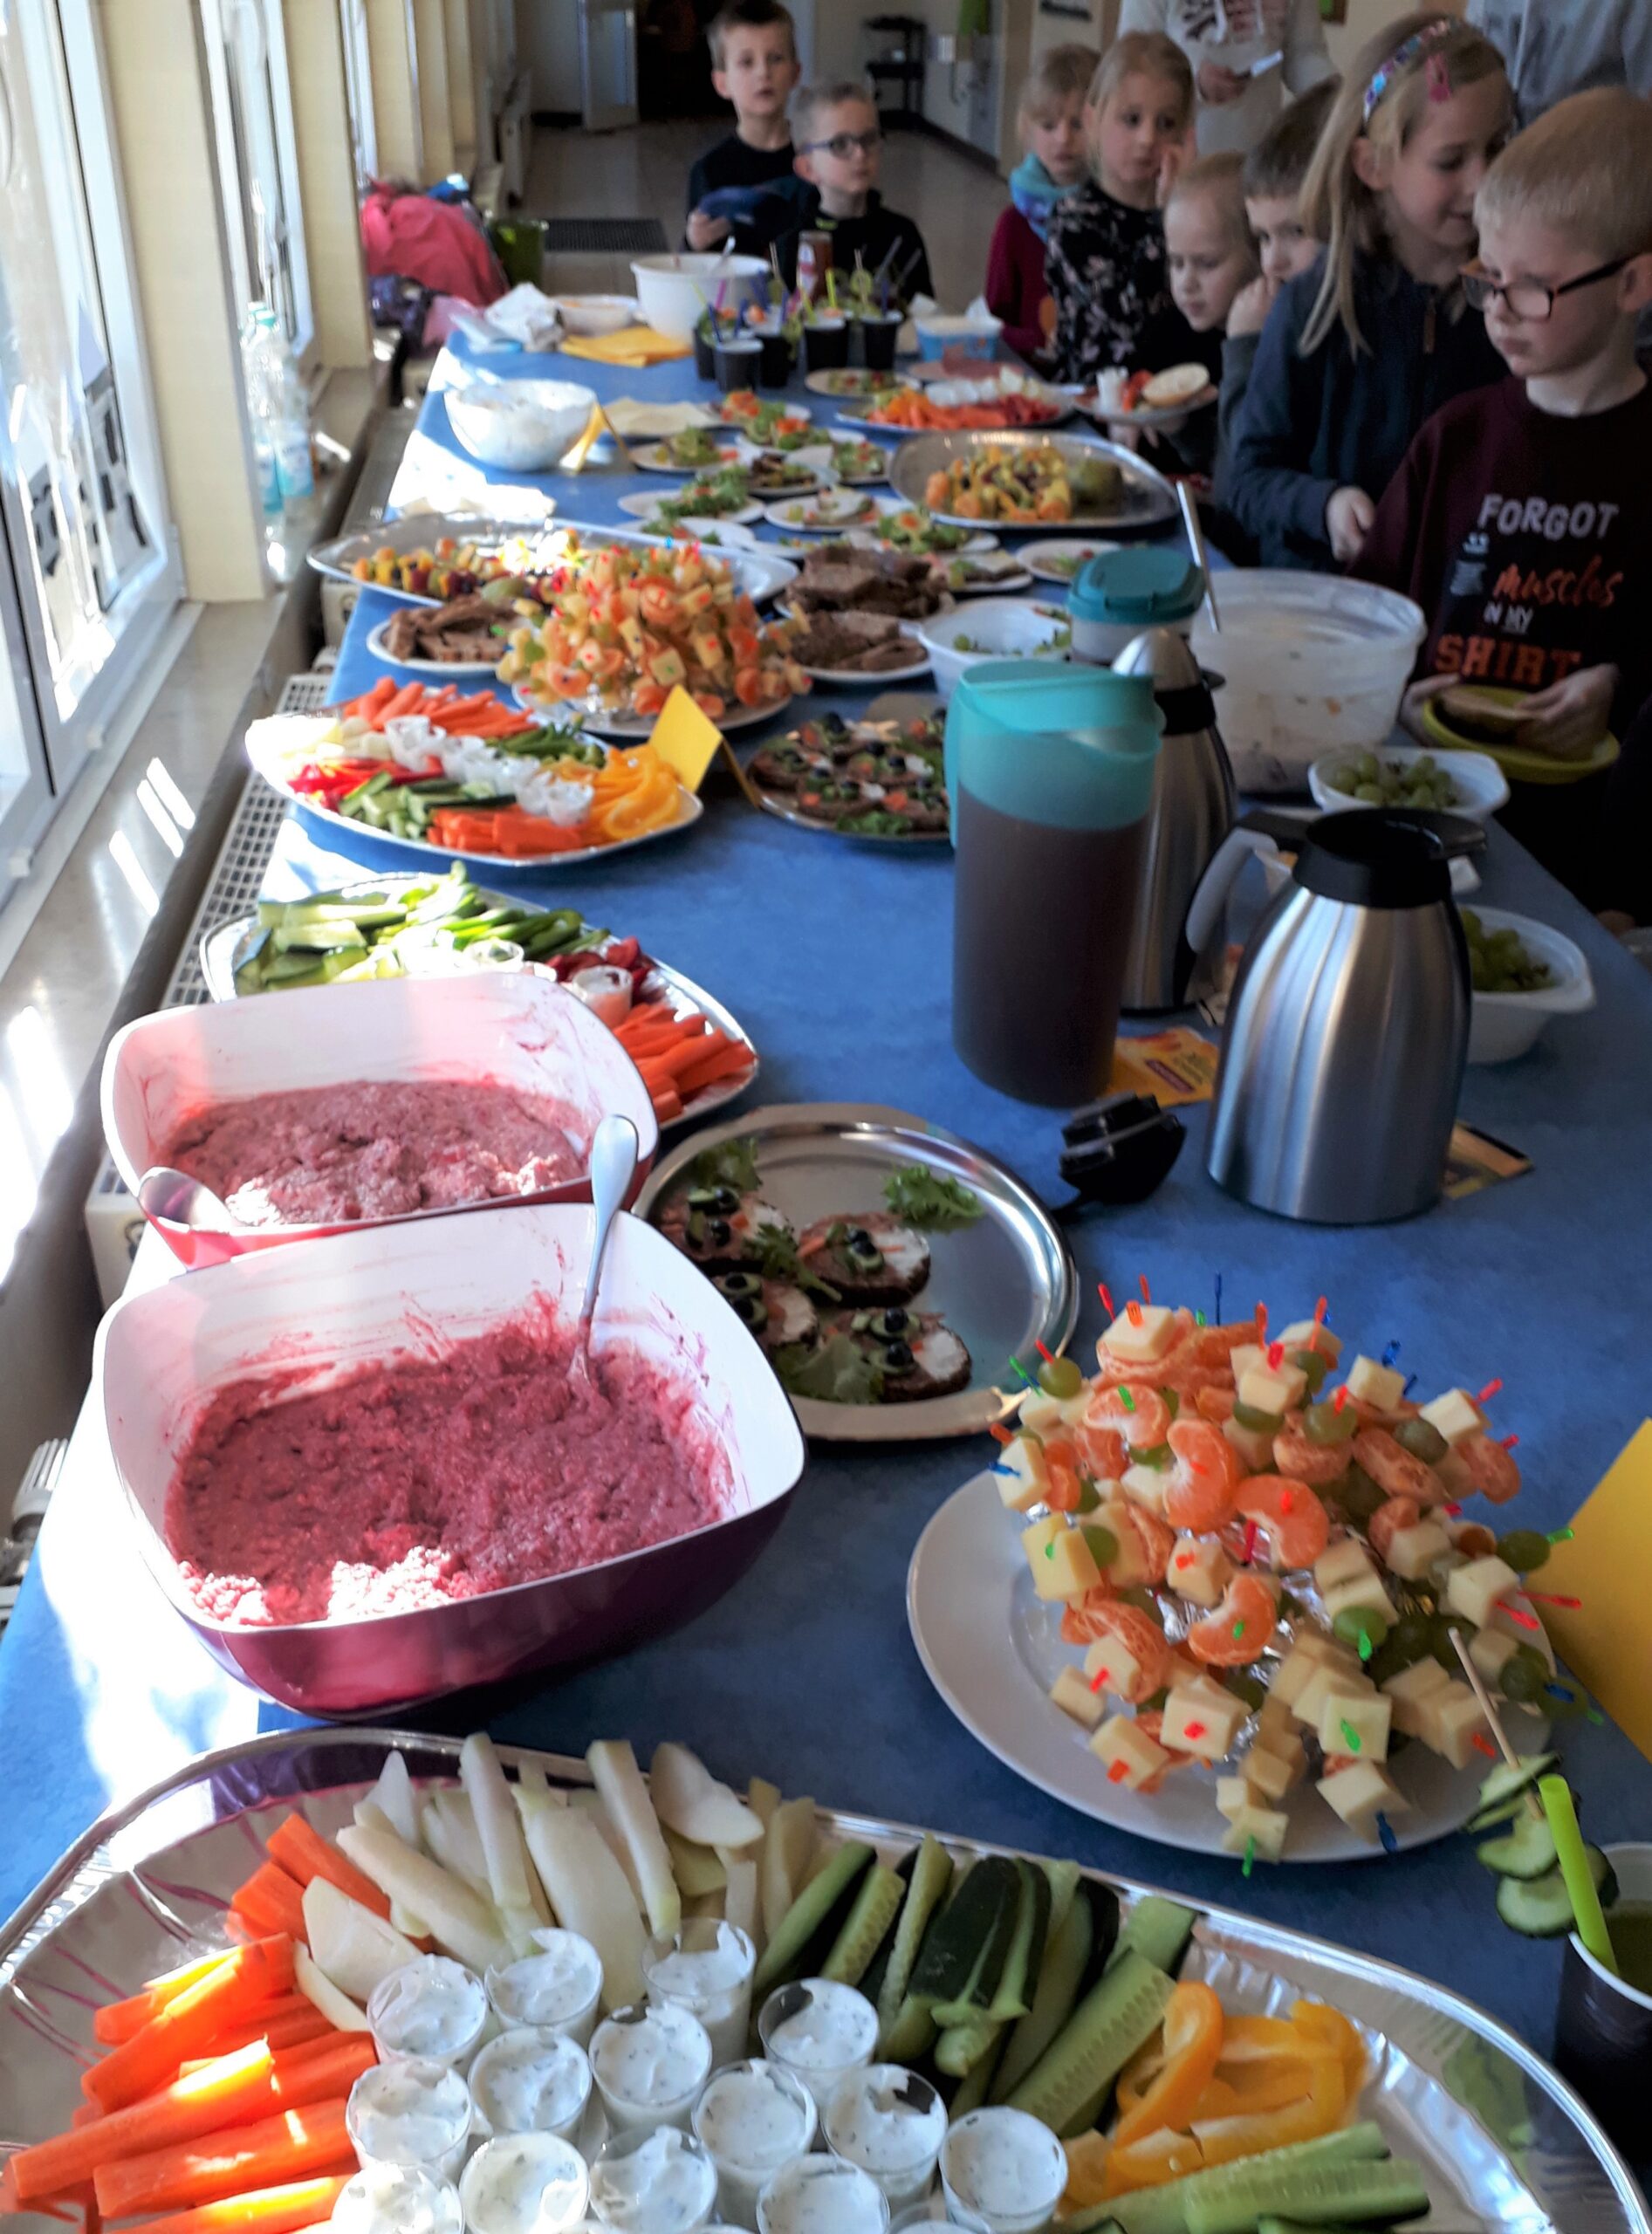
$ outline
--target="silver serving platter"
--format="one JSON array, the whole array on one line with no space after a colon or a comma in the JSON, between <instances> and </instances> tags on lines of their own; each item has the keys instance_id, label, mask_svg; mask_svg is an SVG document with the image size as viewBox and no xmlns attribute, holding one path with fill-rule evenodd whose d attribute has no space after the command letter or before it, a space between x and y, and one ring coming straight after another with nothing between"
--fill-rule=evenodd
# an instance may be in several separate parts
<instances>
[{"instance_id":1,"label":"silver serving platter","mask_svg":"<svg viewBox=\"0 0 1652 2234\"><path fill-rule=\"evenodd\" d=\"M662 1134L699 1121L751 1090L760 1072L760 1058L744 1026L723 1004L680 972L655 960L651 977L663 990L671 1010L679 1014L690 1008L698 1010L715 1026L751 1050L752 1066L747 1076L737 1080L719 1081L703 1088L686 1103L680 1116L661 1124ZM198 959L210 998L216 1003L243 997L237 994L236 975L258 927L257 915L244 915L218 926L202 936ZM346 898L359 890L378 891L400 881L390 877L339 887ZM491 907L511 897L476 887Z\"/></svg>"},{"instance_id":2,"label":"silver serving platter","mask_svg":"<svg viewBox=\"0 0 1652 2234\"><path fill-rule=\"evenodd\" d=\"M648 1218L682 1182L689 1162L703 1149L737 1137L754 1141L764 1197L799 1229L824 1216L883 1209L883 1180L896 1168L919 1162L972 1189L983 1203L983 1216L968 1227L929 1236L934 1269L913 1306L940 1312L969 1348L974 1369L970 1386L950 1395L917 1401L857 1406L793 1397L793 1408L806 1436L833 1442L908 1442L979 1432L1013 1412L1024 1385L1011 1369L1011 1358L1034 1359L1038 1342L1058 1355L1071 1338L1078 1316L1077 1278L1066 1245L1045 1205L1006 1166L959 1136L905 1112L874 1105L820 1103L769 1106L696 1134L657 1162L637 1203L638 1214Z\"/></svg>"},{"instance_id":3,"label":"silver serving platter","mask_svg":"<svg viewBox=\"0 0 1652 2234\"><path fill-rule=\"evenodd\" d=\"M0 2152L66 2129L93 2047L93 2010L195 1952L223 1943L227 1899L263 1853L255 1818L296 1806L324 1834L342 1825L392 1749L402 1751L415 1778L456 1782L458 1740L366 1729L271 1732L199 1759L93 1825L0 1932ZM1277 2014L1301 1994L1332 2003L1362 2030L1368 2077L1357 2110L1381 2124L1395 2151L1422 2162L1435 2203L1419 2234L1497 2228L1505 2234L1652 2234L1652 2220L1628 2170L1579 2098L1518 2038L1478 2009L1407 1970L1221 1908L1202 1909L1182 1975L1209 1981L1235 2010ZM865 1839L894 1861L921 1835L899 1823L821 1809L825 1833ZM584 1762L502 1745L505 1764L537 1763L558 1785L589 1785ZM18 2234L61 2234L61 2220L25 2211L13 2220ZM1128 1907L1155 1888L1091 1872ZM948 1835L955 1856L1004 1854L1007 1849Z\"/></svg>"},{"instance_id":4,"label":"silver serving platter","mask_svg":"<svg viewBox=\"0 0 1652 2234\"><path fill-rule=\"evenodd\" d=\"M1045 532L1061 535L1144 531L1177 517L1176 492L1167 478L1128 449L1103 441L1020 430L922 434L901 444L888 470L891 487L909 504L923 506L929 476L957 460L996 449L1053 446L1074 462L1101 457L1117 463L1125 476L1122 501L1107 511L1081 511L1061 521L977 521L949 511L933 511L933 517L949 524L972 527L984 525L1013 534Z\"/></svg>"},{"instance_id":5,"label":"silver serving platter","mask_svg":"<svg viewBox=\"0 0 1652 2234\"><path fill-rule=\"evenodd\" d=\"M387 548L399 552L418 551L447 538L486 551L519 543L528 545L533 571L545 571L561 563L571 531L586 549L613 544L682 548L670 538L607 525L562 518L527 524L462 515L411 514L319 545L307 552L308 563L319 573L360 588L373 588L403 603L437 608L444 600L361 579L353 572L354 564ZM774 597L796 577L796 566L771 551L720 546L715 554L727 562L738 586L760 604Z\"/></svg>"}]
</instances>

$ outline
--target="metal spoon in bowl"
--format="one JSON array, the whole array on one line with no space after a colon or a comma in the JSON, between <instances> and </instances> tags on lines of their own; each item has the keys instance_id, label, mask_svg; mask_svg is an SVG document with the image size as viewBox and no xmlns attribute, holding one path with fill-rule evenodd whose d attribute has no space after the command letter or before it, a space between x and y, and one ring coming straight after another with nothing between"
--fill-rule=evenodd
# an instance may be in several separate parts
<instances>
[{"instance_id":1,"label":"metal spoon in bowl","mask_svg":"<svg viewBox=\"0 0 1652 2234\"><path fill-rule=\"evenodd\" d=\"M137 1196L140 1207L149 1218L205 1232L232 1233L240 1230L222 1199L202 1182L172 1167L156 1166L147 1170L139 1183Z\"/></svg>"},{"instance_id":2,"label":"metal spoon in bowl","mask_svg":"<svg viewBox=\"0 0 1652 2234\"><path fill-rule=\"evenodd\" d=\"M612 1114L600 1120L593 1140L590 1163L592 1202L593 1214L592 1251L579 1318L574 1362L588 1379L590 1373L589 1347L602 1263L613 1223L629 1189L635 1170L639 1144L637 1131L629 1120Z\"/></svg>"}]
</instances>

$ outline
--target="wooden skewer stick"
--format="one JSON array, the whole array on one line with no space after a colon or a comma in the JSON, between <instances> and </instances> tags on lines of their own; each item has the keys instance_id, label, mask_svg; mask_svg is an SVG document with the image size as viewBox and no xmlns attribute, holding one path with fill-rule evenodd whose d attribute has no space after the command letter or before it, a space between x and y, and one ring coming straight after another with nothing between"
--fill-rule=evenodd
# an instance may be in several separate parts
<instances>
[{"instance_id":1,"label":"wooden skewer stick","mask_svg":"<svg viewBox=\"0 0 1652 2234\"><path fill-rule=\"evenodd\" d=\"M1462 1629L1454 1626L1450 1632L1459 1660L1507 1765L1518 1770L1522 1765L1509 1739L1482 1676L1473 1662ZM1529 1788L1524 1796L1528 1813L1535 1818L1542 1819L1544 1812L1539 1795Z\"/></svg>"}]
</instances>

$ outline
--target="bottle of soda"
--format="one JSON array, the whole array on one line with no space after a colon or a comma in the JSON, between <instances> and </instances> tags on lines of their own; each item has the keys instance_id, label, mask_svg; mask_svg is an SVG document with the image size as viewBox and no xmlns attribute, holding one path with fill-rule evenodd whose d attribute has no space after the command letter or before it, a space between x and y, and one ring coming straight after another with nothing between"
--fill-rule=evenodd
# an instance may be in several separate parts
<instances>
[{"instance_id":1,"label":"bottle of soda","mask_svg":"<svg viewBox=\"0 0 1652 2234\"><path fill-rule=\"evenodd\" d=\"M799 293L812 303L824 290L826 274L833 264L831 236L823 230L806 230L799 237L797 269L797 284Z\"/></svg>"}]
</instances>

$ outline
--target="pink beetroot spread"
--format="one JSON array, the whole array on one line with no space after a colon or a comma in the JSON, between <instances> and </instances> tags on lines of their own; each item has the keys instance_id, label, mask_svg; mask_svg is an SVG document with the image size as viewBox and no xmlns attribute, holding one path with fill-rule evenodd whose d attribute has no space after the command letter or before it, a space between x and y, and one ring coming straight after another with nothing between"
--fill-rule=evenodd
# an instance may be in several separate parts
<instances>
[{"instance_id":1,"label":"pink beetroot spread","mask_svg":"<svg viewBox=\"0 0 1652 2234\"><path fill-rule=\"evenodd\" d=\"M246 1380L221 1390L198 1423L168 1495L166 1539L195 1603L215 1619L270 1625L401 1613L589 1566L694 1532L725 1517L730 1471L688 1382L675 1382L633 1353L607 1353L591 1375L572 1370L573 1333L542 1305L435 1360L411 1357L362 1367L322 1392L271 1396L271 1381Z\"/></svg>"},{"instance_id":2,"label":"pink beetroot spread","mask_svg":"<svg viewBox=\"0 0 1652 2234\"><path fill-rule=\"evenodd\" d=\"M566 1105L492 1082L352 1082L212 1103L195 1114L168 1142L163 1160L212 1188L242 1224L264 1228L380 1218L536 1192L576 1178L584 1167L587 1129Z\"/></svg>"}]
</instances>

